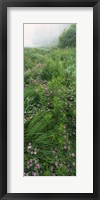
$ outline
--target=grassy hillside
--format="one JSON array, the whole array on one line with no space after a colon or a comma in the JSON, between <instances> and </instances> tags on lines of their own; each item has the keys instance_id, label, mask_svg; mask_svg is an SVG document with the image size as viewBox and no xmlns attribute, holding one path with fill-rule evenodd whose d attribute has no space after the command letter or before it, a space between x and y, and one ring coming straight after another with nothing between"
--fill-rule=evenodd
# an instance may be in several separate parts
<instances>
[{"instance_id":1,"label":"grassy hillside","mask_svg":"<svg viewBox=\"0 0 100 200\"><path fill-rule=\"evenodd\" d=\"M24 51L24 167L25 175L32 176L76 176L76 48L67 48L61 49L57 47L51 48L25 48Z\"/></svg>"}]
</instances>

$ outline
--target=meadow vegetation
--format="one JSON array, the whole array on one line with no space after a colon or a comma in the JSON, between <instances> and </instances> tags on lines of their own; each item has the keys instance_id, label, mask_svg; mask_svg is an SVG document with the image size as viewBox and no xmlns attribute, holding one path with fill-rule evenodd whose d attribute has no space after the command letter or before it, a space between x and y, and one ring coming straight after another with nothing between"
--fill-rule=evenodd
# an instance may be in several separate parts
<instances>
[{"instance_id":1,"label":"meadow vegetation","mask_svg":"<svg viewBox=\"0 0 100 200\"><path fill-rule=\"evenodd\" d=\"M27 176L76 176L76 46L76 28L73 24L66 32L66 30L60 35L58 44L54 46L50 47L32 48L24 48L24 175ZM64 41L68 40L68 43L64 42Z\"/></svg>"}]
</instances>

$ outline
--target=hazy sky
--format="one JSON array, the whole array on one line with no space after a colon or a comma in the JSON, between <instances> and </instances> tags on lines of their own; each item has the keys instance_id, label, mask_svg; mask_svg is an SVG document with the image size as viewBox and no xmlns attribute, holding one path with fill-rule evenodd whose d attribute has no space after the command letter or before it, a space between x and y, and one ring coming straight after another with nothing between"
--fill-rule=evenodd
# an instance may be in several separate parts
<instances>
[{"instance_id":1,"label":"hazy sky","mask_svg":"<svg viewBox=\"0 0 100 200\"><path fill-rule=\"evenodd\" d=\"M60 34L65 28L69 27L70 24L24 24L24 47L39 47L43 46L48 45L57 39L58 39L58 38Z\"/></svg>"}]
</instances>

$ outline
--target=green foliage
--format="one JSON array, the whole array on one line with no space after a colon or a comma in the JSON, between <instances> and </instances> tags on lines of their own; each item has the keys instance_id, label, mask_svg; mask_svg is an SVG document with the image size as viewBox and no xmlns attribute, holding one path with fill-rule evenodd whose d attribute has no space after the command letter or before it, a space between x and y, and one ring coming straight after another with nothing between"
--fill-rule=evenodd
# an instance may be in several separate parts
<instances>
[{"instance_id":1,"label":"green foliage","mask_svg":"<svg viewBox=\"0 0 100 200\"><path fill-rule=\"evenodd\" d=\"M62 49L57 47L55 48L43 48L39 49L29 48L25 48L24 53L24 60L25 64L24 71L24 161L24 165L25 175L32 176L71 176L76 176L76 168L75 164L76 160L76 135L75 137L76 129L76 48L66 48Z\"/></svg>"},{"instance_id":2,"label":"green foliage","mask_svg":"<svg viewBox=\"0 0 100 200\"><path fill-rule=\"evenodd\" d=\"M61 75L63 68L62 70L62 65L60 64L63 64L59 62L59 59L57 62L57 59L55 63L54 60L50 58L46 60L48 61L46 62L41 74L41 78L44 80L50 80L54 77L57 77Z\"/></svg>"},{"instance_id":3,"label":"green foliage","mask_svg":"<svg viewBox=\"0 0 100 200\"><path fill-rule=\"evenodd\" d=\"M59 40L59 44L58 44L60 48L71 47L75 47L76 45L76 24L74 24L70 26L69 29L65 29L61 35L60 34Z\"/></svg>"}]
</instances>

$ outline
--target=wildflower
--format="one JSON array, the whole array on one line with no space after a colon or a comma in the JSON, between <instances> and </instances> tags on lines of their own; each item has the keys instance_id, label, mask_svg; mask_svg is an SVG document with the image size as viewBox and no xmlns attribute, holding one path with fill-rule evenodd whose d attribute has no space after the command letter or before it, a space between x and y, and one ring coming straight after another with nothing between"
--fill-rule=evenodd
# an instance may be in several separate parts
<instances>
[{"instance_id":1,"label":"wildflower","mask_svg":"<svg viewBox=\"0 0 100 200\"><path fill-rule=\"evenodd\" d=\"M27 162L27 167L29 168L32 163L32 159Z\"/></svg>"},{"instance_id":2,"label":"wildflower","mask_svg":"<svg viewBox=\"0 0 100 200\"><path fill-rule=\"evenodd\" d=\"M48 87L45 87L46 92L48 89Z\"/></svg>"},{"instance_id":3,"label":"wildflower","mask_svg":"<svg viewBox=\"0 0 100 200\"><path fill-rule=\"evenodd\" d=\"M35 152L31 151L31 155L32 154Z\"/></svg>"},{"instance_id":4,"label":"wildflower","mask_svg":"<svg viewBox=\"0 0 100 200\"><path fill-rule=\"evenodd\" d=\"M32 147L33 146L28 146L27 148L29 151Z\"/></svg>"},{"instance_id":5,"label":"wildflower","mask_svg":"<svg viewBox=\"0 0 100 200\"><path fill-rule=\"evenodd\" d=\"M47 93L44 95L48 97L50 95Z\"/></svg>"},{"instance_id":6,"label":"wildflower","mask_svg":"<svg viewBox=\"0 0 100 200\"><path fill-rule=\"evenodd\" d=\"M75 162L71 163L74 165L72 166L75 166Z\"/></svg>"},{"instance_id":7,"label":"wildflower","mask_svg":"<svg viewBox=\"0 0 100 200\"><path fill-rule=\"evenodd\" d=\"M37 169L40 169L40 165L37 163L36 165Z\"/></svg>"},{"instance_id":8,"label":"wildflower","mask_svg":"<svg viewBox=\"0 0 100 200\"><path fill-rule=\"evenodd\" d=\"M58 162L55 162L55 166L57 167L58 166Z\"/></svg>"},{"instance_id":9,"label":"wildflower","mask_svg":"<svg viewBox=\"0 0 100 200\"><path fill-rule=\"evenodd\" d=\"M73 153L70 155L73 157L75 157L75 154Z\"/></svg>"},{"instance_id":10,"label":"wildflower","mask_svg":"<svg viewBox=\"0 0 100 200\"><path fill-rule=\"evenodd\" d=\"M29 119L32 119L33 117L34 116L30 116Z\"/></svg>"},{"instance_id":11,"label":"wildflower","mask_svg":"<svg viewBox=\"0 0 100 200\"><path fill-rule=\"evenodd\" d=\"M36 82L36 80L33 80L33 82Z\"/></svg>"},{"instance_id":12,"label":"wildflower","mask_svg":"<svg viewBox=\"0 0 100 200\"><path fill-rule=\"evenodd\" d=\"M34 151L34 155L38 154L36 153L38 152Z\"/></svg>"},{"instance_id":13,"label":"wildflower","mask_svg":"<svg viewBox=\"0 0 100 200\"><path fill-rule=\"evenodd\" d=\"M66 148L68 147L64 146L64 150L68 149Z\"/></svg>"},{"instance_id":14,"label":"wildflower","mask_svg":"<svg viewBox=\"0 0 100 200\"><path fill-rule=\"evenodd\" d=\"M68 150L70 150L70 146L68 146Z\"/></svg>"},{"instance_id":15,"label":"wildflower","mask_svg":"<svg viewBox=\"0 0 100 200\"><path fill-rule=\"evenodd\" d=\"M32 148L31 143L29 143L27 149L28 152L30 152L31 148Z\"/></svg>"},{"instance_id":16,"label":"wildflower","mask_svg":"<svg viewBox=\"0 0 100 200\"><path fill-rule=\"evenodd\" d=\"M36 173L34 172L32 172L32 176L36 176Z\"/></svg>"}]
</instances>

